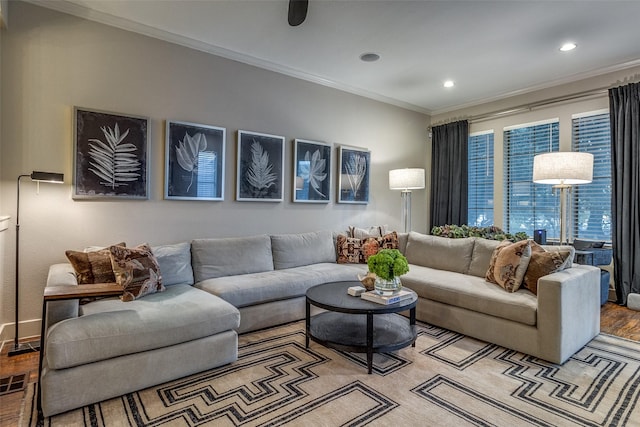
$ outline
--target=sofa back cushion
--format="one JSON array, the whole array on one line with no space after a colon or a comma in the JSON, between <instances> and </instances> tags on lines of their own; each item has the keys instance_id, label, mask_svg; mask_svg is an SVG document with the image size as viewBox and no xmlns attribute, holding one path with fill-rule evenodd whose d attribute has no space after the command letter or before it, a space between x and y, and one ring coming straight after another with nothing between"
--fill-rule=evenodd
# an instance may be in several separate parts
<instances>
[{"instance_id":1,"label":"sofa back cushion","mask_svg":"<svg viewBox=\"0 0 640 427\"><path fill-rule=\"evenodd\" d=\"M192 240L192 259L194 278L196 282L218 277L255 273L274 270L271 246L271 238L267 235L233 238L198 239Z\"/></svg>"},{"instance_id":2,"label":"sofa back cushion","mask_svg":"<svg viewBox=\"0 0 640 427\"><path fill-rule=\"evenodd\" d=\"M271 243L273 258L273 266L277 270L302 266L320 263L335 263L336 259L335 249L333 243L333 235L331 231L320 231L314 232L295 234L275 235L271 236Z\"/></svg>"},{"instance_id":3,"label":"sofa back cushion","mask_svg":"<svg viewBox=\"0 0 640 427\"><path fill-rule=\"evenodd\" d=\"M193 285L194 279L191 261L191 245L187 242L155 246L151 248L158 262L162 276L163 284L169 286L179 284L184 284Z\"/></svg>"},{"instance_id":4,"label":"sofa back cushion","mask_svg":"<svg viewBox=\"0 0 640 427\"><path fill-rule=\"evenodd\" d=\"M406 253L406 249L408 241L409 233L399 232L397 233L398 241L398 248L397 248L404 256Z\"/></svg>"},{"instance_id":5,"label":"sofa back cushion","mask_svg":"<svg viewBox=\"0 0 640 427\"><path fill-rule=\"evenodd\" d=\"M426 235L410 231L406 249L406 256L409 263L426 267L466 274L468 273L474 245L474 238L461 238L457 239Z\"/></svg>"},{"instance_id":6,"label":"sofa back cushion","mask_svg":"<svg viewBox=\"0 0 640 427\"><path fill-rule=\"evenodd\" d=\"M495 249L502 241L480 238L475 238L475 240L470 264L468 274L484 278L488 269L492 255Z\"/></svg>"}]
</instances>

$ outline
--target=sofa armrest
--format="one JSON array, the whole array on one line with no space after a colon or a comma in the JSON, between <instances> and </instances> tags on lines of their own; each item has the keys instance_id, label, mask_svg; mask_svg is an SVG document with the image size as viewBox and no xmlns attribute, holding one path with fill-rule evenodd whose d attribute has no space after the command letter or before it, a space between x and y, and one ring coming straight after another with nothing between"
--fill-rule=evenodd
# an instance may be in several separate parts
<instances>
[{"instance_id":1,"label":"sofa armrest","mask_svg":"<svg viewBox=\"0 0 640 427\"><path fill-rule=\"evenodd\" d=\"M562 363L582 347L600 332L600 272L598 268L584 265L576 265L570 268L540 278L538 284L538 309L537 318L540 340L540 354L544 355L545 359L558 363Z\"/></svg>"},{"instance_id":2,"label":"sofa armrest","mask_svg":"<svg viewBox=\"0 0 640 427\"><path fill-rule=\"evenodd\" d=\"M56 323L66 319L78 317L79 307L79 300L66 300L64 301L52 301L48 303L47 312L47 329ZM67 263L51 265L49 269L46 287L65 286L78 286L77 278L73 267Z\"/></svg>"}]
</instances>

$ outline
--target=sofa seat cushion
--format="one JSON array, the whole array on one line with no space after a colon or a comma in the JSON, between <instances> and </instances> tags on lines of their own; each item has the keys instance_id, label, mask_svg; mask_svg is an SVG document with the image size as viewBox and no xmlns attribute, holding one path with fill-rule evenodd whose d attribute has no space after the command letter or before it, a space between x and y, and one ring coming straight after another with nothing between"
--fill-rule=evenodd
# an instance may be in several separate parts
<instances>
[{"instance_id":1,"label":"sofa seat cushion","mask_svg":"<svg viewBox=\"0 0 640 427\"><path fill-rule=\"evenodd\" d=\"M506 319L532 326L536 325L537 313L537 297L527 290L521 289L513 293L507 292L498 285L487 282L483 279L475 276L443 271L415 265L410 265L410 271L401 277L403 285L415 291L420 297L497 317Z\"/></svg>"},{"instance_id":2,"label":"sofa seat cushion","mask_svg":"<svg viewBox=\"0 0 640 427\"><path fill-rule=\"evenodd\" d=\"M59 322L49 329L46 342L46 356L48 366L52 369L62 369L125 355L169 346L209 336L239 327L240 312L224 300L187 285L173 285L163 292L149 295L141 299L128 302L123 302L116 298L99 300L81 307L81 316Z\"/></svg>"},{"instance_id":3,"label":"sofa seat cushion","mask_svg":"<svg viewBox=\"0 0 640 427\"><path fill-rule=\"evenodd\" d=\"M351 264L322 263L311 265L266 272L216 278L198 282L193 286L218 296L239 308L274 301L304 296L308 288L319 284L340 281L357 281L357 274L367 272L367 266L363 264Z\"/></svg>"}]
</instances>

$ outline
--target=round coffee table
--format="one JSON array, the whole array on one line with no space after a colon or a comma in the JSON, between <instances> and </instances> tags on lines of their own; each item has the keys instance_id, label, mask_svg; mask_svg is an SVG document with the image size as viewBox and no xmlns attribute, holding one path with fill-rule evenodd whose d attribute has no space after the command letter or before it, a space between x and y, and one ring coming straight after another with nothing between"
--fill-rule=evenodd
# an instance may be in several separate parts
<instances>
[{"instance_id":1,"label":"round coffee table","mask_svg":"<svg viewBox=\"0 0 640 427\"><path fill-rule=\"evenodd\" d=\"M356 281L323 284L315 286L306 291L306 347L308 348L310 339L324 346L347 352L367 353L367 362L368 374L372 372L373 353L381 353L394 351L410 345L414 346L417 335L415 324L415 313L417 297L414 291L411 297L393 304L385 305L348 295L347 288L361 284ZM328 310L312 317L310 315L310 305ZM409 319L396 313L407 310L410 314Z\"/></svg>"}]
</instances>

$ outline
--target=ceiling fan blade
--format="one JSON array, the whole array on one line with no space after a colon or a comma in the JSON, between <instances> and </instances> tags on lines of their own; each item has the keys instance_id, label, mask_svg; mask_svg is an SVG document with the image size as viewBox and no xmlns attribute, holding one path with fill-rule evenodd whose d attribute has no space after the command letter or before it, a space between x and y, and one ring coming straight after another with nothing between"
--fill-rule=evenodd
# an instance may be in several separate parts
<instances>
[{"instance_id":1,"label":"ceiling fan blade","mask_svg":"<svg viewBox=\"0 0 640 427\"><path fill-rule=\"evenodd\" d=\"M301 24L305 19L307 14L308 6L308 0L290 0L289 3L288 17L288 21L290 26L297 26Z\"/></svg>"}]
</instances>

